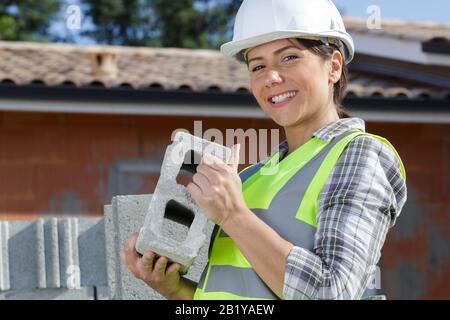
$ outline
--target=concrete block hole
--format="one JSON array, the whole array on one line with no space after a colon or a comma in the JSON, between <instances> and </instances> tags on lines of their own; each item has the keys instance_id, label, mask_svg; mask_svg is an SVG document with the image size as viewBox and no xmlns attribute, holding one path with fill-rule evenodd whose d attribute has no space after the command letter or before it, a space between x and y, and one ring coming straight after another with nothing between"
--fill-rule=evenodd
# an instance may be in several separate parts
<instances>
[{"instance_id":1,"label":"concrete block hole","mask_svg":"<svg viewBox=\"0 0 450 320\"><path fill-rule=\"evenodd\" d=\"M162 235L166 237L170 237L177 241L181 243L186 239L189 230L195 217L194 212L185 206L174 200L169 200L166 205L162 229ZM173 231L175 227L178 232L174 233Z\"/></svg>"}]
</instances>

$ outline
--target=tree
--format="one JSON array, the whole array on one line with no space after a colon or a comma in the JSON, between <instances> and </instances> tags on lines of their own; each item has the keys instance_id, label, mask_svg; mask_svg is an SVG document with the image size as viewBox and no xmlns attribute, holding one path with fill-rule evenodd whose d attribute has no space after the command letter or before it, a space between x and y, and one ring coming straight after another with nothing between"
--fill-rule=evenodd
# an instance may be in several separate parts
<instances>
[{"instance_id":1,"label":"tree","mask_svg":"<svg viewBox=\"0 0 450 320\"><path fill-rule=\"evenodd\" d=\"M202 48L216 48L228 38L230 34L230 20L234 20L234 16L242 0L199 0L195 1L191 0L179 0L172 2L173 5L168 6L166 0L154 0L153 7L156 18L157 27L160 31L159 38L162 46L169 47Z\"/></svg>"},{"instance_id":2,"label":"tree","mask_svg":"<svg viewBox=\"0 0 450 320\"><path fill-rule=\"evenodd\" d=\"M176 0L172 1L164 0L82 0L88 7L86 15L91 17L94 25L94 30L86 31L84 34L92 37L100 43L120 45L138 45L191 48L216 48L230 36L230 22L242 0Z\"/></svg>"},{"instance_id":3,"label":"tree","mask_svg":"<svg viewBox=\"0 0 450 320\"><path fill-rule=\"evenodd\" d=\"M87 7L86 15L91 17L95 29L82 33L93 38L100 43L119 45L154 45L154 38L153 34L151 0L81 0Z\"/></svg>"},{"instance_id":4,"label":"tree","mask_svg":"<svg viewBox=\"0 0 450 320\"><path fill-rule=\"evenodd\" d=\"M52 20L60 10L61 6L61 0L41 0L37 1L33 0L2 0L0 3L0 40L21 41L30 41L37 40L43 41L48 40L48 28Z\"/></svg>"}]
</instances>

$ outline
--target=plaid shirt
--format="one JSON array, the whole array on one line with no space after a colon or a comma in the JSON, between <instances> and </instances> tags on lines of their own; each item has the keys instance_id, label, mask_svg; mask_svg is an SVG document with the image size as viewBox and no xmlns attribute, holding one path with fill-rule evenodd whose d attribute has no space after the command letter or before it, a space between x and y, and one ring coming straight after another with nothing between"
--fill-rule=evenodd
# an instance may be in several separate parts
<instances>
[{"instance_id":1,"label":"plaid shirt","mask_svg":"<svg viewBox=\"0 0 450 320\"><path fill-rule=\"evenodd\" d=\"M319 197L318 205L317 226L313 252L295 245L288 256L285 270L284 289L284 299L360 299L373 275L389 228L393 226L406 200L406 184L403 178L399 161L392 149L384 143L370 136L360 136L351 141L339 159ZM353 127L365 131L364 120L356 118L344 118L331 123L313 133L316 138L328 141ZM286 140L279 146L282 158L287 152L288 148Z\"/></svg>"}]
</instances>

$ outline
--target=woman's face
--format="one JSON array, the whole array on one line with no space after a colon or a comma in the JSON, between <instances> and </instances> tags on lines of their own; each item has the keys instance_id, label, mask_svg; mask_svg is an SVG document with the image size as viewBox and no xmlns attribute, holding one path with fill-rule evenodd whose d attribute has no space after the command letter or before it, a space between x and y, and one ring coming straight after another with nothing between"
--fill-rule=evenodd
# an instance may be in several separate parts
<instances>
[{"instance_id":1,"label":"woman's face","mask_svg":"<svg viewBox=\"0 0 450 320\"><path fill-rule=\"evenodd\" d=\"M307 121L314 121L320 114L334 110L333 97L333 84L330 78L330 63L306 49L296 39L283 39L270 42L250 49L247 53L247 62L250 75L252 92L262 109L279 125L286 128L298 125Z\"/></svg>"}]
</instances>

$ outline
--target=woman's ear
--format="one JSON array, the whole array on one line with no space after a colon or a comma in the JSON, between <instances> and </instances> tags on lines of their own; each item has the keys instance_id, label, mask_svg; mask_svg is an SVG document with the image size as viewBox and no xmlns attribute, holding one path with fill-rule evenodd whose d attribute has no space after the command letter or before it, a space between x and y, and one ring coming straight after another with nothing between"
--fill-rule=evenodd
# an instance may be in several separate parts
<instances>
[{"instance_id":1,"label":"woman's ear","mask_svg":"<svg viewBox=\"0 0 450 320\"><path fill-rule=\"evenodd\" d=\"M337 50L334 50L333 54L330 60L330 72L329 77L330 75L330 80L333 84L337 83L340 79L342 73L343 63L343 57L341 53Z\"/></svg>"}]
</instances>

